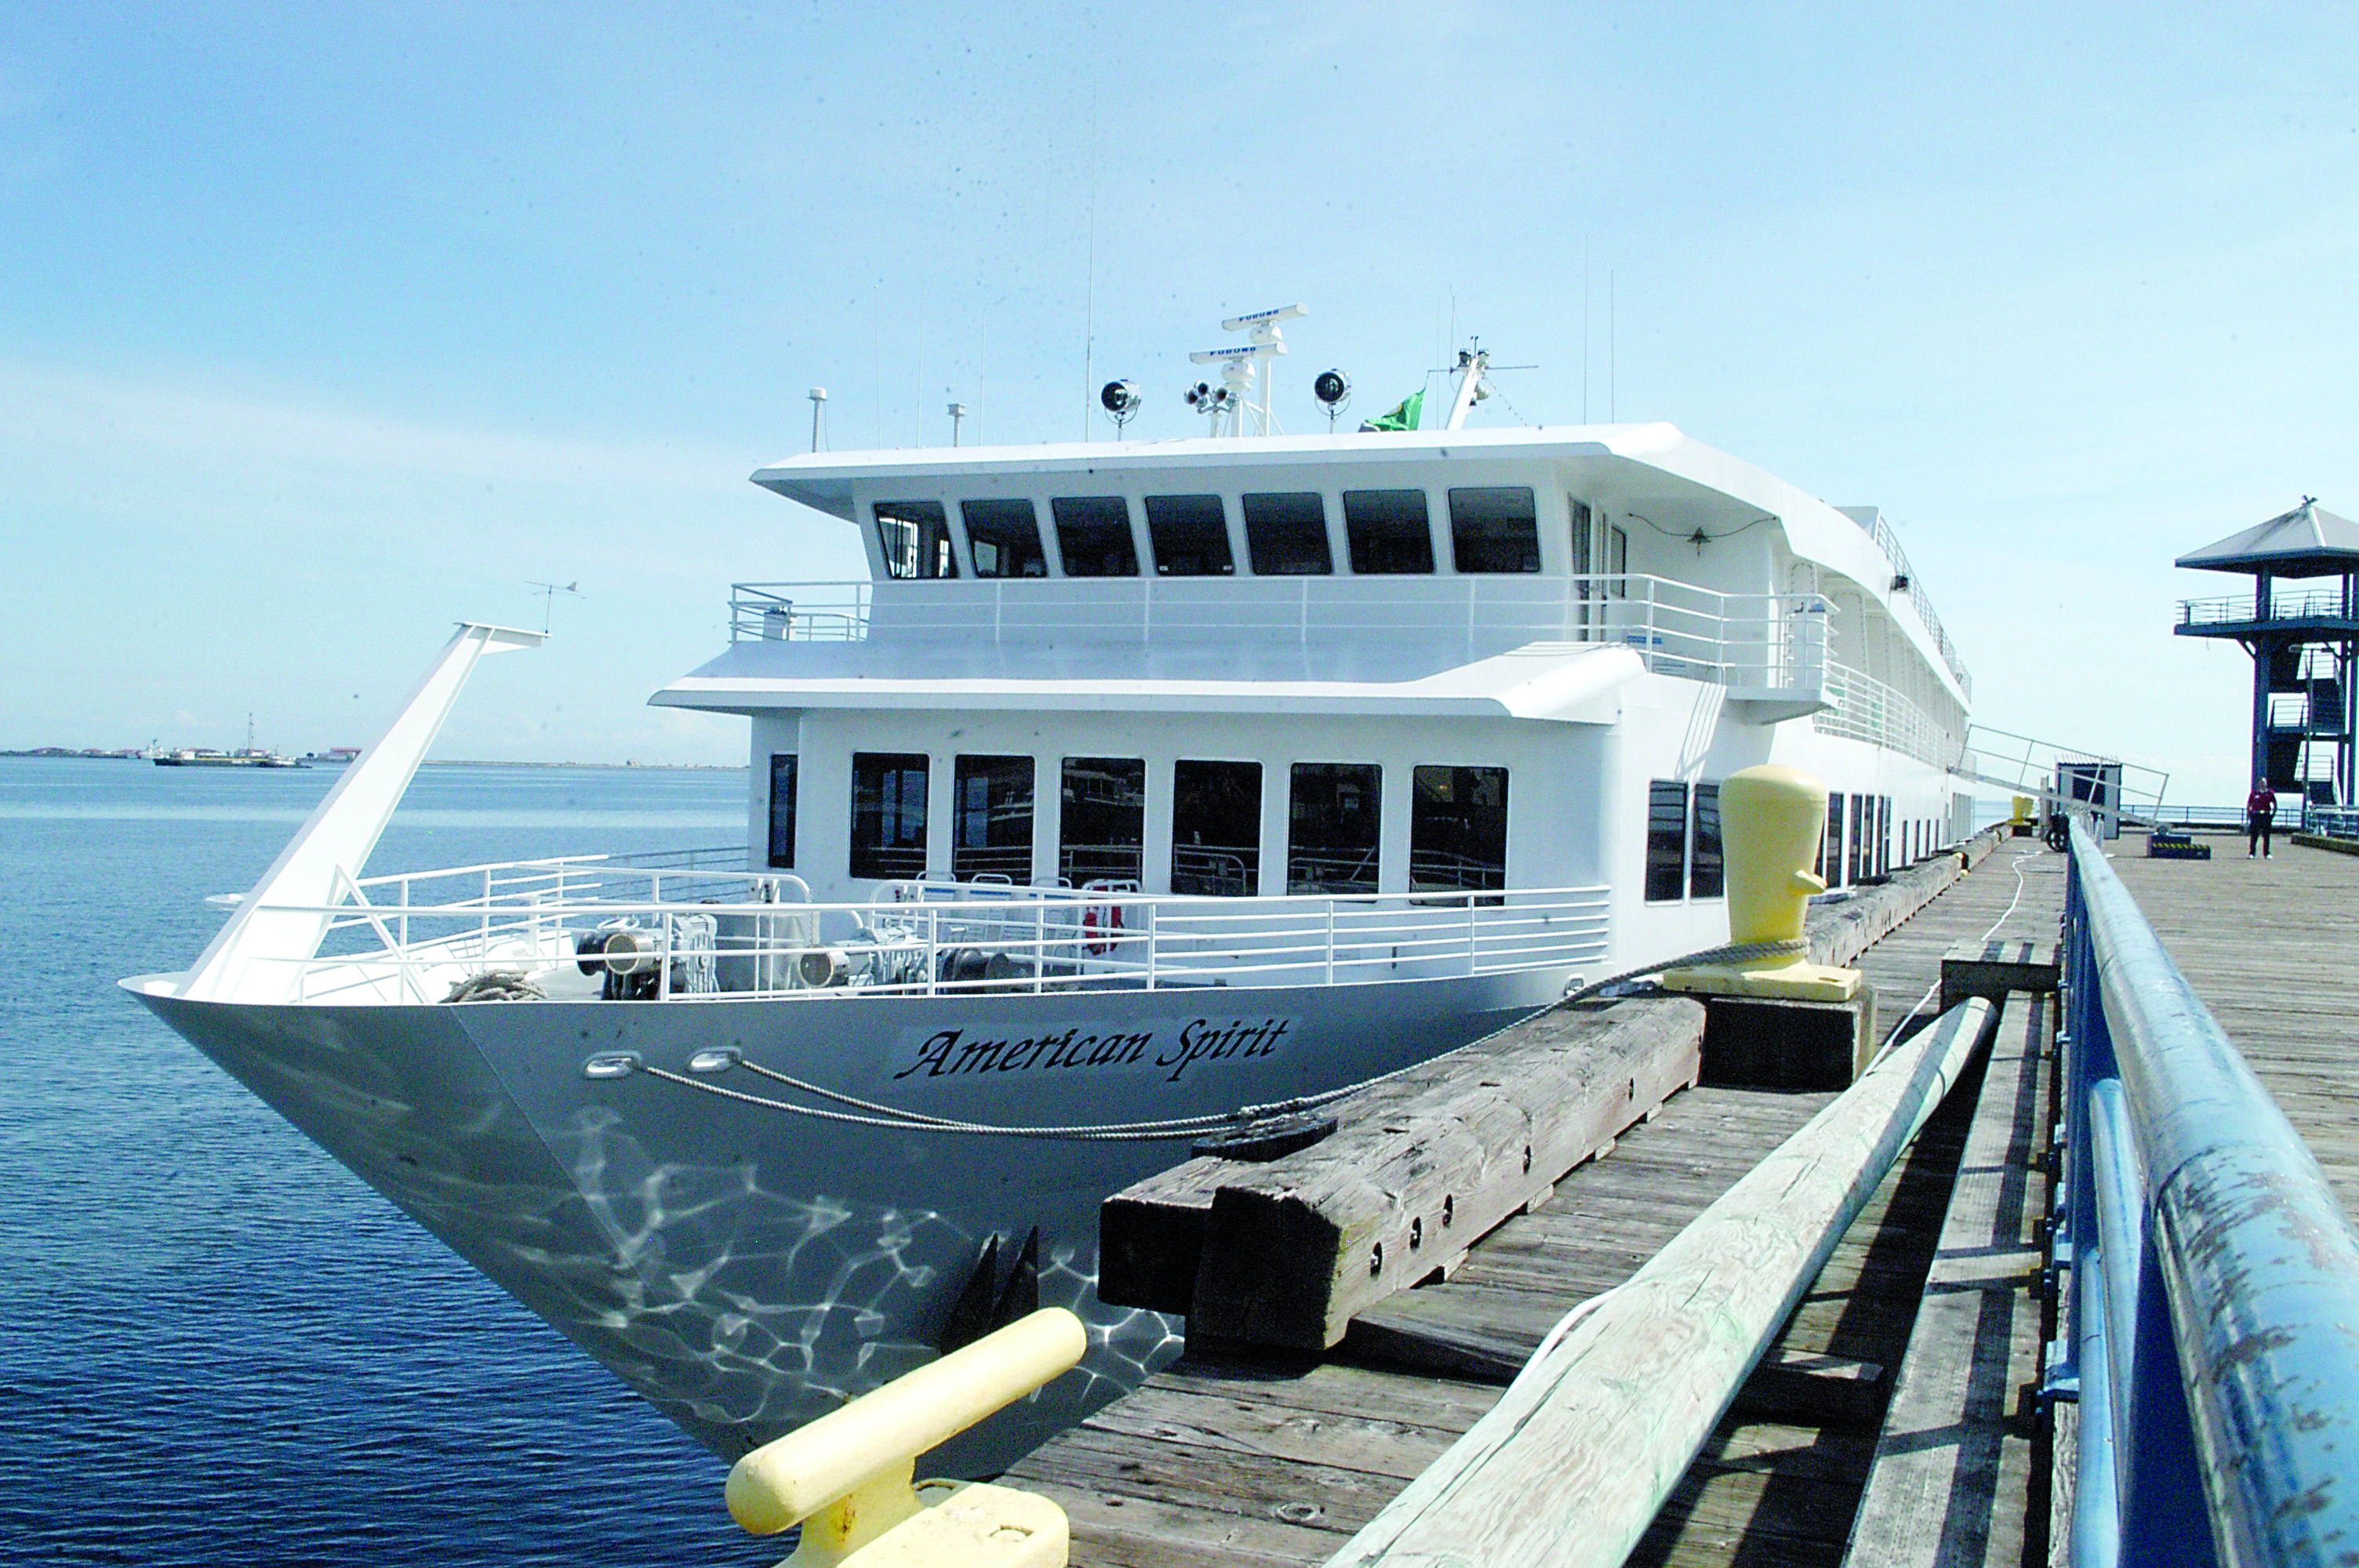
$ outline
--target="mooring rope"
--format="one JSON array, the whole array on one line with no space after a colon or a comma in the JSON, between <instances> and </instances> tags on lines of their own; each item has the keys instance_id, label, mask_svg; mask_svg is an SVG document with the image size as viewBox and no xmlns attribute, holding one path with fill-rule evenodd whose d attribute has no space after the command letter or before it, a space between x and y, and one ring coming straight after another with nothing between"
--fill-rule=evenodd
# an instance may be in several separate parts
<instances>
[{"instance_id":1,"label":"mooring rope","mask_svg":"<svg viewBox=\"0 0 2359 1568\"><path fill-rule=\"evenodd\" d=\"M743 1104L819 1120L898 1131L1094 1141L1175 1141L1202 1137L1223 1128L1245 1126L1313 1109L1430 1066L1437 1058L1427 1058L1315 1095L1184 1118L1075 1126L994 1124L943 1118L851 1096L733 1055L729 1064L788 1087L856 1108L847 1112L766 1098L631 1059L622 1065L625 1070ZM1791 955L1808 950L1803 939L1722 945L1625 971L1571 992L1555 1006L1569 1006L1613 986L1680 967ZM1469 1044L1495 1038L1512 1023Z\"/></svg>"},{"instance_id":2,"label":"mooring rope","mask_svg":"<svg viewBox=\"0 0 2359 1568\"><path fill-rule=\"evenodd\" d=\"M2015 893L2006 908L1979 939L1984 943L2012 916L2027 887L2022 869L2022 862L2043 852L2036 849L2014 854L2012 867L2017 881ZM1895 1022L1877 1050L1877 1057L1891 1049L1897 1035L1940 988L1940 979L1939 975L1907 1012Z\"/></svg>"}]
</instances>

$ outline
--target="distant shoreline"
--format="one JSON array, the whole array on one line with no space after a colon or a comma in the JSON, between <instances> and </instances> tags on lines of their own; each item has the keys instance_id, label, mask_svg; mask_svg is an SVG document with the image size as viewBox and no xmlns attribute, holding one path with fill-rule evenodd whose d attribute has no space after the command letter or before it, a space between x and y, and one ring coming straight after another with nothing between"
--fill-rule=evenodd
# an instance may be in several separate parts
<instances>
[{"instance_id":1,"label":"distant shoreline","mask_svg":"<svg viewBox=\"0 0 2359 1568\"><path fill-rule=\"evenodd\" d=\"M429 758L420 765L428 767L486 767L557 769L565 768L647 772L652 771L746 772L745 765L647 762L503 761L499 760ZM23 750L0 750L0 759L142 762L150 760L145 752L83 751L49 747ZM348 765L312 755L300 759L317 771Z\"/></svg>"}]
</instances>

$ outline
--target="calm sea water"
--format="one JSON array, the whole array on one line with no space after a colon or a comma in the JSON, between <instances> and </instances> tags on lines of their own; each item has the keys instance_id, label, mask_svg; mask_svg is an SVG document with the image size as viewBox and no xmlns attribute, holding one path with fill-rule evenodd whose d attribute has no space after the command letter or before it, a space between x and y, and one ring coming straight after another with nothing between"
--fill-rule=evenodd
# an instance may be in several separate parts
<instances>
[{"instance_id":1,"label":"calm sea water","mask_svg":"<svg viewBox=\"0 0 2359 1568\"><path fill-rule=\"evenodd\" d=\"M722 1505L723 1465L266 1109L114 987L121 976L185 967L223 919L203 895L248 887L337 777L336 773L163 769L142 762L0 759L0 1558L26 1563L749 1564L775 1562L779 1549L740 1533ZM445 767L423 770L369 866L378 871L560 853L742 843L745 777L734 772Z\"/></svg>"}]
</instances>

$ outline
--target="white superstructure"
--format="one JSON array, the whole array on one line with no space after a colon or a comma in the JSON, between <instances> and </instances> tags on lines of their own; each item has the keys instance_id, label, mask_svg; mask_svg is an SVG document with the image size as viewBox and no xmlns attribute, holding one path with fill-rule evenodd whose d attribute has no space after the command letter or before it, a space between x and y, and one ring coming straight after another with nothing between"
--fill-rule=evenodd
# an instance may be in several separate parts
<instances>
[{"instance_id":1,"label":"white superstructure","mask_svg":"<svg viewBox=\"0 0 2359 1568\"><path fill-rule=\"evenodd\" d=\"M1239 1108L1319 1095L1453 1047L1549 1003L1571 984L1723 941L1717 783L1763 761L1805 767L1833 792L1821 872L1839 888L1962 836L1966 676L1878 513L1839 510L1660 424L830 453L780 461L754 479L857 530L871 572L860 582L737 585L730 645L653 699L750 719L748 847L720 863L525 862L371 880L361 862L474 655L528 636L471 628L192 970L125 984L359 1173L720 1451L738 1453L1035 1299L1073 1304L1096 1328L1084 1368L973 1433L945 1463L985 1469L1128 1386L1177 1350L1176 1324L1095 1300L1095 1204ZM1254 351L1227 362L1227 429L1266 420L1275 322L1240 317ZM1470 354L1452 423L1471 406L1484 362Z\"/></svg>"}]
</instances>

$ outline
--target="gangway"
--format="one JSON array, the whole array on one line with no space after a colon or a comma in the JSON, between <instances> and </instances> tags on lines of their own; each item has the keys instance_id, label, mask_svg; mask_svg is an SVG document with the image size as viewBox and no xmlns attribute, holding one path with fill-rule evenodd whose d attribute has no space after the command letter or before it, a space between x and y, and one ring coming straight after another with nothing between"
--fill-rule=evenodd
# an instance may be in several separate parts
<instances>
[{"instance_id":1,"label":"gangway","mask_svg":"<svg viewBox=\"0 0 2359 1568\"><path fill-rule=\"evenodd\" d=\"M1964 753L1954 771L1960 776L2037 798L2043 818L2063 808L2084 807L2095 819L2102 838L2115 838L2123 825L2149 826L2159 813L2169 776L2168 773L2114 757L1977 724L1969 725Z\"/></svg>"}]
</instances>

